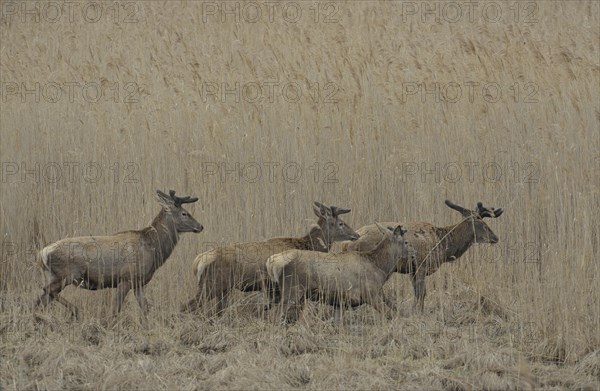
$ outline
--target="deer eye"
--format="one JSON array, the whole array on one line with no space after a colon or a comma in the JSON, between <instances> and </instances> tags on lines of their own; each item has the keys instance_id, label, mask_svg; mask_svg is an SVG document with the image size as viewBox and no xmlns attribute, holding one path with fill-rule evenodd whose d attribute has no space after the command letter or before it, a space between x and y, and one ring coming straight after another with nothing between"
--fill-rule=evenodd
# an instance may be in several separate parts
<instances>
[{"instance_id":1,"label":"deer eye","mask_svg":"<svg viewBox=\"0 0 600 391\"><path fill-rule=\"evenodd\" d=\"M186 212L182 212L182 216L185 216L186 217L190 215Z\"/></svg>"}]
</instances>

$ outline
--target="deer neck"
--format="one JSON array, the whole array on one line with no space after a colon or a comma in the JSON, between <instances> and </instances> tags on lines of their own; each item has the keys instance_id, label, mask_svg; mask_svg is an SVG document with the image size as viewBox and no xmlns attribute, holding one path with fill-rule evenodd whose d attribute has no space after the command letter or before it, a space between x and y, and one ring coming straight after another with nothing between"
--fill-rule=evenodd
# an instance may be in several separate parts
<instances>
[{"instance_id":1,"label":"deer neck","mask_svg":"<svg viewBox=\"0 0 600 391\"><path fill-rule=\"evenodd\" d=\"M441 240L440 246L444 252L444 261L448 262L456 260L464 254L470 247L473 243L475 238L471 219L466 219L459 223L458 224L438 229L438 235Z\"/></svg>"},{"instance_id":2,"label":"deer neck","mask_svg":"<svg viewBox=\"0 0 600 391\"><path fill-rule=\"evenodd\" d=\"M297 249L307 250L325 252L329 251L331 247L331 243L328 243L323 234L323 230L318 226L311 228L310 232L305 236L299 239Z\"/></svg>"},{"instance_id":3,"label":"deer neck","mask_svg":"<svg viewBox=\"0 0 600 391\"><path fill-rule=\"evenodd\" d=\"M366 257L377 267L384 272L386 280L397 268L397 264L399 255L395 254L392 250L392 246L388 237L384 237L375 248L369 251L360 254Z\"/></svg>"},{"instance_id":4,"label":"deer neck","mask_svg":"<svg viewBox=\"0 0 600 391\"><path fill-rule=\"evenodd\" d=\"M152 232L156 232L151 236L152 246L154 249L154 262L156 267L162 266L172 252L178 241L178 233L176 229L175 223L170 215L163 210L161 210L151 224Z\"/></svg>"}]
</instances>

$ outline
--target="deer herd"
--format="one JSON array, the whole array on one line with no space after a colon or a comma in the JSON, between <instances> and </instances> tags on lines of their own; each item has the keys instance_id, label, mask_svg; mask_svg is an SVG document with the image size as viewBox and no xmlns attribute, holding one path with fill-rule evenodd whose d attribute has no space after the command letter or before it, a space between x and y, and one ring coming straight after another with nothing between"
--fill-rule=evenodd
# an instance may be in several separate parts
<instances>
[{"instance_id":1,"label":"deer herd","mask_svg":"<svg viewBox=\"0 0 600 391\"><path fill-rule=\"evenodd\" d=\"M352 210L313 202L313 210L317 218L316 223L304 237L278 237L263 241L241 243L215 248L200 254L194 259L192 269L197 279L197 291L189 301L181 305L180 312L192 312L201 307L218 316L227 306L232 290L251 291L263 290L268 298L268 309L277 305L277 319L283 323L292 323L297 319L306 299L317 301L334 306L336 310L368 304L388 318L393 316L395 305L384 295L383 286L393 272L409 274L414 291L414 311L423 312L426 291L425 277L434 273L443 263L455 261L474 243L498 243L498 238L483 219L499 217L503 212L502 208L485 207L480 201L473 211L446 200L446 205L461 214L463 220L451 226L440 227L424 222L401 223L397 222L374 223L354 231L340 216ZM196 197L178 197L172 189L168 194L156 191L161 210L149 226L140 230L120 232L110 236L94 236L67 238L46 246L40 252L39 263L45 274L46 284L33 307L45 306L55 300L67 307L74 317L80 317L77 307L59 295L61 290L70 284L89 290L117 288L113 308L113 316L118 315L128 291L133 290L145 321L149 307L142 291L157 270L168 258L178 242L180 233L189 232L200 233L204 228L181 206L198 201ZM333 242L340 242L338 251L332 251Z\"/></svg>"}]
</instances>

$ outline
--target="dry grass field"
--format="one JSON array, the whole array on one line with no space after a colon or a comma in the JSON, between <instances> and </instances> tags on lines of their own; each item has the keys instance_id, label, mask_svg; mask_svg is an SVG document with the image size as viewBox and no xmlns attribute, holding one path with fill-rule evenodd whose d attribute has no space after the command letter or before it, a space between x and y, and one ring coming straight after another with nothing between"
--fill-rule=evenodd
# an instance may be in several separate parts
<instances>
[{"instance_id":1,"label":"dry grass field","mask_svg":"<svg viewBox=\"0 0 600 391\"><path fill-rule=\"evenodd\" d=\"M278 2L16 2L0 1L0 152L1 156L0 219L0 390L195 390L304 389L308 390L425 389L429 390L600 389L600 132L600 3L593 1L483 2ZM332 308L311 301L297 323L286 328L260 315L264 297L258 293L236 293L231 306L220 318L178 313L179 306L193 295L197 286L190 267L196 254L216 245L304 233L314 220L311 204L316 200L353 209L344 219L355 229L376 221L427 221L440 225L454 224L461 216L444 205L445 198L472 208L478 200L506 211L488 223L501 240L497 245L475 245L460 259L428 277L424 314L412 313L413 292L408 276L394 274L384 289L400 308L390 321L367 305L343 312L341 323L332 322ZM32 302L41 292L43 276L36 264L38 250L55 241L69 236L100 235L147 226L160 209L154 195L157 188L200 197L187 208L206 229L200 234L184 234L173 254L145 289L152 304L148 326L143 325L135 298L130 294L116 323L105 323L115 290L91 291L68 286L62 295L80 307L84 319L73 321L57 302L38 312L42 321L34 321Z\"/></svg>"}]
</instances>

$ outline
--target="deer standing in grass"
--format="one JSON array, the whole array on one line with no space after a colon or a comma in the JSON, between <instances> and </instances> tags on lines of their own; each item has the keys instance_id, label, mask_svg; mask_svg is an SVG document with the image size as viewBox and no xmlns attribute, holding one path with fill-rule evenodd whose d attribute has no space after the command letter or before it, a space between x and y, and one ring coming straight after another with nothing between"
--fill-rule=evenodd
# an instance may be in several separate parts
<instances>
[{"instance_id":1,"label":"deer standing in grass","mask_svg":"<svg viewBox=\"0 0 600 391\"><path fill-rule=\"evenodd\" d=\"M278 290L267 277L266 262L271 255L291 249L302 249L327 252L334 241L356 240L359 236L351 227L342 220L339 216L350 212L350 209L340 208L333 206L329 207L314 201L313 210L318 219L317 226L313 227L306 236L297 238L289 237L277 237L265 241L242 243L216 248L198 255L193 264L193 271L197 277L199 286L196 296L180 307L182 312L194 311L204 303L213 299L217 299L216 307L211 309L219 315L227 305L227 295L232 290L252 291L263 290L268 294L271 301L278 302Z\"/></svg>"},{"instance_id":2,"label":"deer standing in grass","mask_svg":"<svg viewBox=\"0 0 600 391\"><path fill-rule=\"evenodd\" d=\"M337 316L337 307L354 307L364 304L369 304L382 314L391 317L389 310L393 306L384 295L383 286L393 272L397 271L398 267L415 255L404 237L406 229L400 225L386 229L378 225L376 227L381 230L381 239L375 247L368 251L349 251L335 254L301 250L290 250L271 256L267 262L267 270L270 278L279 285L281 292L282 311L281 316L284 323L296 319L306 298L323 302L335 306ZM290 312L295 309L295 313Z\"/></svg>"},{"instance_id":3,"label":"deer standing in grass","mask_svg":"<svg viewBox=\"0 0 600 391\"><path fill-rule=\"evenodd\" d=\"M45 306L55 299L68 308L74 317L78 317L78 308L58 295L65 286L71 284L90 290L117 287L117 293L114 300L113 315L117 315L128 292L133 288L138 303L145 317L149 307L143 293L143 288L150 280L156 271L169 257L178 241L179 233L188 232L200 233L204 228L181 205L196 202L198 198L175 196L175 191L171 190L169 195L157 190L157 199L162 208L149 227L135 231L125 231L109 236L95 236L67 238L54 243L41 250L40 265L45 272L47 283L43 289L44 293L37 299L34 306Z\"/></svg>"},{"instance_id":4,"label":"deer standing in grass","mask_svg":"<svg viewBox=\"0 0 600 391\"><path fill-rule=\"evenodd\" d=\"M498 237L482 219L487 218L498 218L503 212L502 208L485 207L480 201L474 210L465 208L446 200L444 204L462 214L463 220L457 224L445 227L438 227L426 222L402 223L408 230L406 239L416 252L416 257L399 268L398 273L410 274L415 297L413 308L423 312L426 292L425 277L436 272L443 263L455 261L459 258L475 243L487 243L494 244L498 242ZM361 227L358 231L361 236L359 241L344 243L342 248L346 250L361 250L372 248L381 238L381 233L375 224ZM382 225L394 225L400 223L386 222Z\"/></svg>"}]
</instances>

